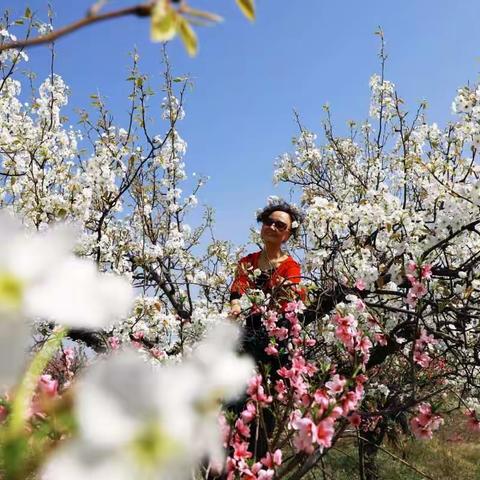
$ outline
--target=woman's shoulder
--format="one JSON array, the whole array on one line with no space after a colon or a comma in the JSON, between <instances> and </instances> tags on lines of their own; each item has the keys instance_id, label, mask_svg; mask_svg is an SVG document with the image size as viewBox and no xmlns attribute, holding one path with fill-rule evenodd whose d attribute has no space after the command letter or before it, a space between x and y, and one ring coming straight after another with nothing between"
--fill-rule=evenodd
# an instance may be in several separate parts
<instances>
[{"instance_id":1,"label":"woman's shoulder","mask_svg":"<svg viewBox=\"0 0 480 480\"><path fill-rule=\"evenodd\" d=\"M281 263L280 267L289 268L295 267L297 268L301 268L299 262L296 261L292 256L288 255L286 259Z\"/></svg>"},{"instance_id":2,"label":"woman's shoulder","mask_svg":"<svg viewBox=\"0 0 480 480\"><path fill-rule=\"evenodd\" d=\"M257 251L259 252L254 252L247 255L243 257L239 260L239 263L255 265L258 265L258 260L260 256L261 252L262 251Z\"/></svg>"}]
</instances>

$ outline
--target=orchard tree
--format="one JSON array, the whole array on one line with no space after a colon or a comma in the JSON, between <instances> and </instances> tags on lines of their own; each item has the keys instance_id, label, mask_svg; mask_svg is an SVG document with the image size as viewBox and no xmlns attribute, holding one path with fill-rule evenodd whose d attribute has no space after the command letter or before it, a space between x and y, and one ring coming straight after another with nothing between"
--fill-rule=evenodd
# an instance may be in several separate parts
<instances>
[{"instance_id":1,"label":"orchard tree","mask_svg":"<svg viewBox=\"0 0 480 480\"><path fill-rule=\"evenodd\" d=\"M24 51L9 49L1 53L0 114L0 230L4 247L0 256L0 318L2 350L0 416L0 469L3 478L20 479L45 469L49 478L78 475L132 478L153 472L160 477L168 471L172 478L181 478L206 457L221 463L222 453L217 416L221 400L230 400L240 393L252 371L251 361L235 354L237 329L222 323L222 311L236 257L230 244L213 238L213 211L205 207L194 227L189 224L204 177L187 182L184 158L187 146L177 128L184 116L183 101L189 78L172 76L166 55L161 110L153 112L149 103L154 93L147 78L138 71L138 54L134 54L130 77L129 116L124 126L117 126L101 96L91 96L94 113L80 112L80 130L69 125L61 110L68 102L68 87L53 70L36 91L30 75L22 76L22 63L28 59ZM76 439L46 462L48 454L62 446L61 440L72 436ZM164 122L163 132L152 131L153 114ZM3 39L14 35L3 28ZM33 347L33 355L26 355L27 346ZM95 453L96 463L87 460Z\"/></svg>"},{"instance_id":2,"label":"orchard tree","mask_svg":"<svg viewBox=\"0 0 480 480\"><path fill-rule=\"evenodd\" d=\"M367 316L364 328L373 344L363 372L368 378L363 399L356 407L355 420L358 432L362 478L377 478L376 453L384 437L392 429L408 425L417 438L429 438L442 423L441 412L465 406L471 428L479 432L480 345L478 304L480 293L480 168L476 159L480 141L480 88L473 86L459 88L452 107L457 119L443 128L427 121L424 103L412 111L407 110L393 83L384 78L385 56L382 46L381 56L382 64L381 74L372 76L370 86L372 95L368 121L359 124L351 122L348 136L338 136L331 122L329 107L325 107L324 142L318 145L315 134L300 126L300 134L294 143L295 152L280 157L275 174L276 181L286 182L298 188L306 211L305 235L303 243L306 276L310 284L312 301L305 315L305 322L316 331L317 343L306 357L316 359L327 354L341 372L342 359L328 353L342 343L353 355L360 349L361 342L355 336L360 325L345 313L346 305L359 304ZM299 469L303 473L325 454L318 451Z\"/></svg>"}]
</instances>

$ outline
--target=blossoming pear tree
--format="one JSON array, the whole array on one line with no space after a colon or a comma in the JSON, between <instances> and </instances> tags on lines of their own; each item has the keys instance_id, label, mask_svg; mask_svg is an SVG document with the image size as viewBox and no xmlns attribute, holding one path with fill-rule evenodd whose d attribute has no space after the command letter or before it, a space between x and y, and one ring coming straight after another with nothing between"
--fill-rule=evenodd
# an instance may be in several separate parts
<instances>
[{"instance_id":1,"label":"blossoming pear tree","mask_svg":"<svg viewBox=\"0 0 480 480\"><path fill-rule=\"evenodd\" d=\"M218 465L223 454L217 418L221 400L230 400L243 389L252 371L252 362L235 354L237 329L222 325L220 315L227 294L229 273L236 259L230 244L212 238L213 212L206 207L193 228L186 221L197 202L196 194L206 179L193 179L184 195L181 186L187 184L184 161L186 145L176 126L184 116L183 99L189 80L171 75L166 55L163 99L158 99L157 116L165 126L164 133L151 133L152 90L138 70L138 55L134 54L131 75L130 114L124 128L116 126L101 97L91 97L97 119L81 111L81 130L69 126L61 111L68 101L68 87L54 71L28 98L31 77L22 73L29 56L19 50L8 49L1 53L2 77L0 84L0 193L2 252L0 256L0 316L2 350L0 414L0 469L2 478L21 479L45 468L48 476L82 475L94 452L84 444L95 425L104 433L96 439L106 454L90 473L100 479L114 472L135 476L152 467L160 479L165 468L179 477L209 457ZM47 455L72 435L78 440L46 465ZM15 41L7 16L0 32L3 39ZM107 427L117 434L114 442L98 419L113 420ZM131 384L127 383L121 368L131 372ZM163 367L164 359L179 366ZM143 392L152 389L149 403ZM203 250L198 245L207 234ZM201 430L203 442L194 435ZM177 424L167 424L176 417Z\"/></svg>"},{"instance_id":2,"label":"blossoming pear tree","mask_svg":"<svg viewBox=\"0 0 480 480\"><path fill-rule=\"evenodd\" d=\"M364 311L366 325L362 327L371 344L364 373L368 378L363 399L355 408L354 423L358 429L359 448L363 457L362 476L377 479L376 452L386 434L399 426L410 429L419 438L430 438L442 423L441 412L461 408L468 416L471 429L479 430L480 333L478 304L480 293L480 169L477 158L480 141L480 88L473 85L459 89L451 107L456 118L443 128L427 120L425 103L413 110L407 109L394 84L384 78L385 56L382 46L382 73L370 79L371 96L369 120L358 124L351 121L349 135L339 136L332 125L329 107L325 107L324 142L320 144L315 134L300 125L300 134L294 142L294 152L280 156L275 174L276 181L286 182L298 188L306 214L305 234L303 241L305 277L308 281L312 300L304 319L316 333L317 344L311 348L307 358L316 358L326 352L334 352L341 343L353 354L359 354L365 344L357 335L359 324L344 311L352 301ZM342 357L329 353L338 371L342 372Z\"/></svg>"},{"instance_id":3,"label":"blossoming pear tree","mask_svg":"<svg viewBox=\"0 0 480 480\"><path fill-rule=\"evenodd\" d=\"M42 83L37 94L28 102L20 102L22 84L16 72L25 58L11 50L2 53L4 60L11 59L11 69L6 70L0 97L2 122L0 185L0 206L14 213L35 230L41 230L58 221L74 222L80 229L75 254L94 260L99 269L125 275L130 279L138 294L131 316L122 324L110 329L109 336L72 331L72 338L82 339L97 350L114 347L123 342L135 339L155 356L162 356L171 350L179 351L195 337L209 312L220 312L228 289L228 277L234 257L231 247L227 242L212 240L200 255L196 249L203 237L211 232L213 212L205 207L202 220L193 229L187 222L188 216L197 203L196 194L206 180L202 177L190 182L191 192L184 194L181 187L186 181L184 160L186 145L176 126L184 117L183 98L189 79L171 76L167 63L163 98L157 115L165 122L165 133L151 133L149 116L154 114L149 102L154 93L138 70L138 55L133 55L133 67L128 80L131 85L129 120L124 128L115 126L101 97L93 96L92 105L99 115L94 121L85 111L80 114L83 131L65 126L66 119L61 116L61 109L68 101L68 88L60 77L54 73Z\"/></svg>"}]
</instances>

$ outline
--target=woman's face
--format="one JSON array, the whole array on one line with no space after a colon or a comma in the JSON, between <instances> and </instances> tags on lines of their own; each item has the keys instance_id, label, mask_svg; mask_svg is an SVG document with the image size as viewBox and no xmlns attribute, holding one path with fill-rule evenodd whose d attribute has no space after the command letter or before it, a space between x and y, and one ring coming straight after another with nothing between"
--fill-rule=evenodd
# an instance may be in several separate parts
<instances>
[{"instance_id":1,"label":"woman's face","mask_svg":"<svg viewBox=\"0 0 480 480\"><path fill-rule=\"evenodd\" d=\"M262 224L261 233L262 240L266 243L280 244L288 240L291 234L291 227L292 221L290 216L288 213L281 211L273 211Z\"/></svg>"}]
</instances>

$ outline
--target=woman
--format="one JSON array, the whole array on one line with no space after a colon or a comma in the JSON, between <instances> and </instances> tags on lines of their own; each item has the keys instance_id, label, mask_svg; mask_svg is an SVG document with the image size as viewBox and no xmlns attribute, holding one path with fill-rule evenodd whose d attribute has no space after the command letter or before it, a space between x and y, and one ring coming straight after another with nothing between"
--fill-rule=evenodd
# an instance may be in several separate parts
<instances>
[{"instance_id":1,"label":"woman","mask_svg":"<svg viewBox=\"0 0 480 480\"><path fill-rule=\"evenodd\" d=\"M301 213L287 203L283 202L273 203L264 208L257 216L257 222L262 223L261 236L264 246L262 250L243 257L239 262L235 278L231 287L230 308L230 316L237 317L242 313L239 298L250 289L259 289L272 295L272 300L282 308L289 300L303 294L298 287L301 277L300 265L281 248L291 236L296 236L302 217Z\"/></svg>"},{"instance_id":2,"label":"woman","mask_svg":"<svg viewBox=\"0 0 480 480\"><path fill-rule=\"evenodd\" d=\"M257 221L262 223L261 232L263 247L261 251L250 254L239 261L235 278L231 288L231 294L230 317L238 318L242 312L240 297L251 289L261 290L266 294L270 294L268 308L277 310L280 315L289 301L304 297L304 292L299 286L301 275L300 265L282 248L292 235L296 237L302 217L301 213L284 201L268 205L257 215ZM246 315L242 343L243 351L254 358L260 372L264 377L268 374L273 384L278 377L277 371L286 360L286 355L270 356L264 351L269 342L268 335L262 321L262 315L258 308L253 307ZM267 452L267 439L273 431L274 425L274 415L266 408L263 413L264 420L256 445L249 446L257 459L262 458ZM244 407L243 401L231 406L230 410L240 414ZM288 326L285 320L279 319L278 326Z\"/></svg>"}]
</instances>

